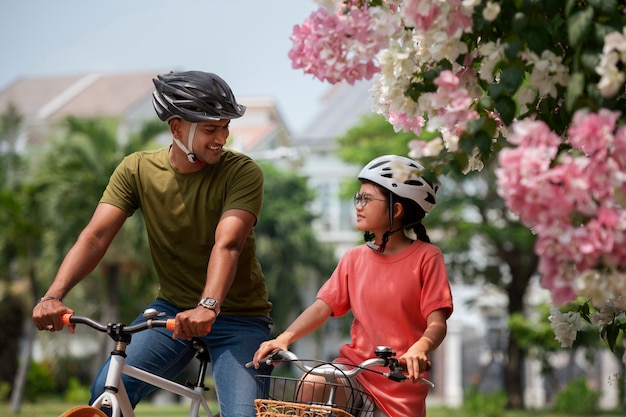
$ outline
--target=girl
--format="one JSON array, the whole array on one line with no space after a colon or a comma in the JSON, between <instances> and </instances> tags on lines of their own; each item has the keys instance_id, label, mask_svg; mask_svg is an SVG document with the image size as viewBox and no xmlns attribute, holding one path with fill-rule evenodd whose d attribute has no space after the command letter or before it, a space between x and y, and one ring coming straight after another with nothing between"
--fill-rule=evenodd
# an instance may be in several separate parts
<instances>
[{"instance_id":1,"label":"girl","mask_svg":"<svg viewBox=\"0 0 626 417\"><path fill-rule=\"evenodd\" d=\"M425 416L425 400L429 389L426 385L416 384L419 374L427 371L429 356L443 341L447 330L446 321L454 310L442 252L432 244L421 221L434 206L436 189L420 176L423 166L402 156L388 155L374 159L363 168L358 176L361 186L354 198L358 230L364 231L366 243L350 250L343 256L333 274L318 292L316 300L278 337L261 344L254 357L255 366L265 356L278 349L288 349L289 345L318 328L330 317L339 317L352 310L354 320L351 329L351 343L340 346L337 363L356 364L372 357L376 346L382 345L389 346L407 362L407 375L413 383L397 383L373 372L363 372L358 377L359 388L371 395L375 402L376 416Z\"/></svg>"}]
</instances>

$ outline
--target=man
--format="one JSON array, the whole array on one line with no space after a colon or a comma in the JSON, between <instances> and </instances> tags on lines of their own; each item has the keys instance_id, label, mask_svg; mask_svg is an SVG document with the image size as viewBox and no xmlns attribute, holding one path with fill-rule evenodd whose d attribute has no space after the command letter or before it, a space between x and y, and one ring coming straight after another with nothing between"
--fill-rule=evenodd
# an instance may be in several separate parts
<instances>
[{"instance_id":1,"label":"man","mask_svg":"<svg viewBox=\"0 0 626 417\"><path fill-rule=\"evenodd\" d=\"M254 416L255 370L245 369L244 364L252 358L259 344L269 338L271 322L269 314L271 308L263 274L256 256L253 229L261 210L263 190L263 175L259 166L247 156L223 149L229 134L230 120L243 116L246 107L238 104L228 84L217 75L198 71L163 74L154 79L153 105L160 119L168 122L174 143L169 148L135 153L126 157L115 170L91 220L63 261L52 284L33 310L33 318L38 330L62 330L61 316L73 311L60 300L95 268L126 219L138 209L142 211L149 239L152 258L159 277L160 288L156 300L148 306L177 319L174 333L159 329L137 333L128 347L127 363L170 378L181 372L193 357L192 338L200 336L209 348L222 416ZM133 406L154 387L125 376L124 382ZM92 403L103 390L108 363L103 366L92 387Z\"/></svg>"}]
</instances>

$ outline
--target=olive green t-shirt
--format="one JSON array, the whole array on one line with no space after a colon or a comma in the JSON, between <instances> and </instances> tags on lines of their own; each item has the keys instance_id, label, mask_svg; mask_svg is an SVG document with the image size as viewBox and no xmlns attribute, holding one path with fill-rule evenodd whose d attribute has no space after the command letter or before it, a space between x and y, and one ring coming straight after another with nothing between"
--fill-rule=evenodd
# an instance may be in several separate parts
<instances>
[{"instance_id":1,"label":"olive green t-shirt","mask_svg":"<svg viewBox=\"0 0 626 417\"><path fill-rule=\"evenodd\" d=\"M215 165L205 165L201 171L181 175L170 166L167 148L159 150L138 152L125 157L113 173L100 201L116 206L132 215L137 209L141 209L146 225L152 258L158 274L160 287L158 297L184 309L196 307L206 283L208 261L215 242L215 231L222 213L231 209L247 210L258 217L262 206L263 190L263 173L259 166L248 156L224 149L220 162ZM239 259L234 281L221 307L221 313L225 315L267 316L271 308L263 274L255 253L255 237L252 231L246 241Z\"/></svg>"}]
</instances>

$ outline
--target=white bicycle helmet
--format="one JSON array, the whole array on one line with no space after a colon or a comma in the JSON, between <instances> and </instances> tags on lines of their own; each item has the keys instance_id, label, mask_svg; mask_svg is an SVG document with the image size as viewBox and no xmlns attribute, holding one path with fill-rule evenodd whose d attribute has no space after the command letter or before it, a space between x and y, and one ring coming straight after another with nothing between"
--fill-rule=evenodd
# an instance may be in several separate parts
<instances>
[{"instance_id":1,"label":"white bicycle helmet","mask_svg":"<svg viewBox=\"0 0 626 417\"><path fill-rule=\"evenodd\" d=\"M414 201L423 209L425 213L429 213L436 205L436 192L439 185L432 185L419 175L424 168L422 165L408 158L395 155L384 155L376 158L370 162L362 169L358 175L358 180L366 180L376 184L397 195Z\"/></svg>"}]
</instances>

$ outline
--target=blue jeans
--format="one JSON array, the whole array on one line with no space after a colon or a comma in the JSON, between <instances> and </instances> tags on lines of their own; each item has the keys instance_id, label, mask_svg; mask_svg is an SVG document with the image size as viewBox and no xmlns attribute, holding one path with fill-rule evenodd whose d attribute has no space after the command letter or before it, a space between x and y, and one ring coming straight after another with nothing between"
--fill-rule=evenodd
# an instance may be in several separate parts
<instances>
[{"instance_id":1,"label":"blue jeans","mask_svg":"<svg viewBox=\"0 0 626 417\"><path fill-rule=\"evenodd\" d=\"M221 416L226 417L254 417L256 413L253 403L257 393L257 384L254 375L268 375L271 371L271 367L263 367L258 370L245 368L245 363L251 361L261 342L269 339L271 319L264 317L245 317L220 315L212 327L210 333L201 338L209 349ZM176 377L188 364L193 359L196 352L189 341L172 339L172 331L159 328L134 334L127 348L127 364L146 370L169 379ZM123 374L122 378L133 407L146 395L157 389L153 386ZM109 363L108 359L99 372L91 388L91 404L103 391ZM167 318L173 318L180 310L166 301L158 300L147 306L166 313ZM133 323L144 321L143 315L139 315Z\"/></svg>"}]
</instances>

